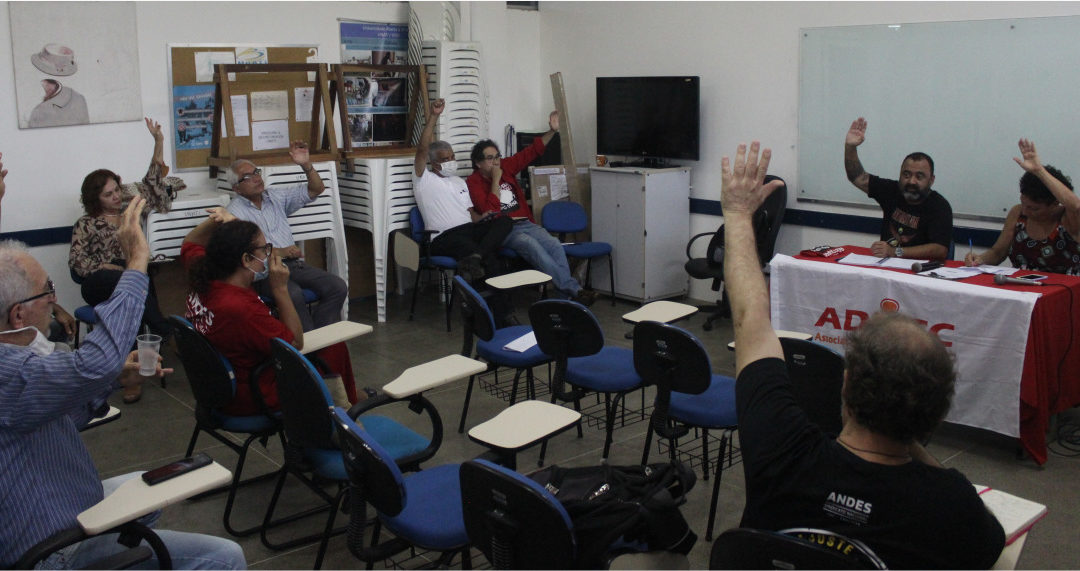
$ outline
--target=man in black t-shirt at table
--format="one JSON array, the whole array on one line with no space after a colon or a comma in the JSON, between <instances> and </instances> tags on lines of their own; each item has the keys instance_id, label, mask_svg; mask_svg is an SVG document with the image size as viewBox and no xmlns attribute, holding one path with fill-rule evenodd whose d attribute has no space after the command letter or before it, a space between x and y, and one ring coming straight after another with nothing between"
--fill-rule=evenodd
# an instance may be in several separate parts
<instances>
[{"instance_id":1,"label":"man in black t-shirt at table","mask_svg":"<svg viewBox=\"0 0 1080 571\"><path fill-rule=\"evenodd\" d=\"M860 117L852 123L845 140L845 168L849 181L877 202L883 211L880 239L871 245L874 256L925 259L946 259L952 240L952 211L949 202L941 195L931 189L934 179L934 164L931 157L921 152L910 153L902 163L899 181L877 177L866 172L858 158L857 147L864 141L867 124L866 120Z\"/></svg>"},{"instance_id":2,"label":"man in black t-shirt at table","mask_svg":"<svg viewBox=\"0 0 1080 571\"><path fill-rule=\"evenodd\" d=\"M848 337L842 404L843 429L837 438L827 435L811 422L792 391L780 343L770 323L769 298L757 255L752 214L779 182L763 183L771 152L765 148L759 165L757 142L748 150L741 144L733 166L723 157L722 202L726 225L725 282L730 294L736 345L736 402L747 497L741 526L770 530L804 527L824 529L865 543L891 568L988 568L997 560L1004 545L1004 530L960 471L944 468L919 444L941 421L949 410L955 376L952 360L939 339L914 320L899 314L876 314Z\"/></svg>"}]
</instances>

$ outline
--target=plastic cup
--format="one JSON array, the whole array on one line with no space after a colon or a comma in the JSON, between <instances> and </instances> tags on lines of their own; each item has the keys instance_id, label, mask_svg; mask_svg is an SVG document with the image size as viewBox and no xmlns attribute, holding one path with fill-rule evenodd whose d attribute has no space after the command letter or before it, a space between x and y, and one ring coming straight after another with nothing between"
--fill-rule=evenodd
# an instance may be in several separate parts
<instances>
[{"instance_id":1,"label":"plastic cup","mask_svg":"<svg viewBox=\"0 0 1080 571\"><path fill-rule=\"evenodd\" d=\"M137 344L139 371L140 375L148 377L155 375L157 368L158 358L162 337L155 334L143 334L136 337Z\"/></svg>"},{"instance_id":2,"label":"plastic cup","mask_svg":"<svg viewBox=\"0 0 1080 571\"><path fill-rule=\"evenodd\" d=\"M603 167L607 165L607 157L604 155L596 155L596 165L599 167Z\"/></svg>"}]
</instances>

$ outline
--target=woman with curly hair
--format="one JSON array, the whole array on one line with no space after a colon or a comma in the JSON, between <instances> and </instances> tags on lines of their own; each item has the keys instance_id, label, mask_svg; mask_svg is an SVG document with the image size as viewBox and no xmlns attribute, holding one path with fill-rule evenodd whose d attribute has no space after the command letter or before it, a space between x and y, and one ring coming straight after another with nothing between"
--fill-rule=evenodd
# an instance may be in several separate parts
<instances>
[{"instance_id":1,"label":"woman with curly hair","mask_svg":"<svg viewBox=\"0 0 1080 571\"><path fill-rule=\"evenodd\" d=\"M95 170L85 177L81 191L81 200L86 214L75 221L69 257L69 266L73 278L81 284L81 294L88 304L96 305L108 299L122 274L125 263L116 234L124 207L137 194L142 195L147 201L143 222L150 211L168 212L171 202L165 177L168 169L163 160L163 136L160 124L146 117L146 125L155 142L153 155L148 171L140 183L122 185L120 176L107 169ZM172 328L159 309L152 279L142 320L156 334L168 339ZM125 402L135 402L141 395L124 395ZM170 178L169 182L183 187L180 179Z\"/></svg>"},{"instance_id":2,"label":"woman with curly hair","mask_svg":"<svg viewBox=\"0 0 1080 571\"><path fill-rule=\"evenodd\" d=\"M1026 172L1020 179L1020 202L1009 211L1001 234L989 250L979 255L969 253L965 258L966 265L999 264L1007 257L1017 269L1080 275L1080 198L1075 194L1070 178L1051 165L1043 165L1038 156L1034 143L1022 138L1018 144L1023 158L1013 158Z\"/></svg>"},{"instance_id":3,"label":"woman with curly hair","mask_svg":"<svg viewBox=\"0 0 1080 571\"><path fill-rule=\"evenodd\" d=\"M221 411L233 415L254 415L262 412L256 396L252 394L249 380L252 370L271 356L271 339L280 338L302 350L304 338L301 322L288 291L289 269L255 224L237 219L224 208L210 209L210 218L191 231L182 244L181 259L188 269L191 291L187 299L186 317L233 366L237 378L235 399ZM348 350L342 343L321 350L319 354L332 370L340 372L347 387L353 380ZM273 411L279 408L273 367L266 367L258 380L259 393L267 409ZM252 288L253 282L268 279L278 314L277 318Z\"/></svg>"}]
</instances>

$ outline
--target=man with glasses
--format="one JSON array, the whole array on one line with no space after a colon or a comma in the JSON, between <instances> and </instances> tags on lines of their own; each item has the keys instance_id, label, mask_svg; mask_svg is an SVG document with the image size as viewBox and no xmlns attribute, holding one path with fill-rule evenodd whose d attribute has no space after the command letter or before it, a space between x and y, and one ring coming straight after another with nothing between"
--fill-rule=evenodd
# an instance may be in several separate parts
<instances>
[{"instance_id":1,"label":"man with glasses","mask_svg":"<svg viewBox=\"0 0 1080 571\"><path fill-rule=\"evenodd\" d=\"M226 208L237 218L257 224L268 243L273 244L290 270L289 293L305 331L340 321L341 309L348 296L348 285L340 277L318 268L307 266L303 261L301 251L296 245L288 221L288 216L316 199L325 189L322 179L311 163L306 142L292 141L290 148L290 158L306 172L307 181L270 192L266 190L260 169L248 160L237 160L232 164L228 173L228 181L236 195ZM313 290L320 302L310 312L302 294L303 289ZM254 283L255 291L264 297L271 297L271 289L267 280L261 279Z\"/></svg>"},{"instance_id":2,"label":"man with glasses","mask_svg":"<svg viewBox=\"0 0 1080 571\"><path fill-rule=\"evenodd\" d=\"M146 201L138 196L127 206L117 236L128 264L110 299L94 308L101 321L75 352L64 351L44 339L56 298L51 278L20 242L0 242L0 347L0 489L5 490L0 503L0 567L9 568L31 547L61 530L78 526L76 516L100 501L137 472L102 481L77 430L106 405L106 398L119 387L142 384L134 352L130 352L139 327L150 280L146 274L150 251L139 222ZM158 531L172 557L174 568L245 568L245 560L241 548L231 541L198 534ZM118 544L116 533L90 538L53 555L43 563L49 568L79 568L126 548Z\"/></svg>"},{"instance_id":3,"label":"man with glasses","mask_svg":"<svg viewBox=\"0 0 1080 571\"><path fill-rule=\"evenodd\" d=\"M475 144L471 153L473 172L466 180L473 206L480 214L510 217L513 221L512 229L501 245L515 251L534 267L551 276L558 293L590 306L595 299L595 292L584 289L572 276L561 242L536 223L522 189L515 176L541 155L559 128L559 112L553 111L549 116L549 130L540 137L534 139L531 145L510 157L503 159L494 141L486 139Z\"/></svg>"},{"instance_id":4,"label":"man with glasses","mask_svg":"<svg viewBox=\"0 0 1080 571\"><path fill-rule=\"evenodd\" d=\"M468 282L478 285L483 277L499 274L500 266L496 253L511 229L510 220L482 214L473 207L465 181L456 175L458 169L453 147L445 141L432 141L436 124L445 107L445 100L439 99L431 102L426 122L415 157L414 172L414 194L427 230L434 231L430 249L433 255L453 257L458 263L458 270Z\"/></svg>"}]
</instances>

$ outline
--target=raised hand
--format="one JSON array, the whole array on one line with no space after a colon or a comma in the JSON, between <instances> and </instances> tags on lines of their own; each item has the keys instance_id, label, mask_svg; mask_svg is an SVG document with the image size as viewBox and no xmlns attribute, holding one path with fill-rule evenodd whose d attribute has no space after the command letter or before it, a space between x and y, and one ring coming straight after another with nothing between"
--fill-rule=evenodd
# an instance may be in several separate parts
<instances>
[{"instance_id":1,"label":"raised hand","mask_svg":"<svg viewBox=\"0 0 1080 571\"><path fill-rule=\"evenodd\" d=\"M559 114L557 110L551 112L549 116L549 126L550 130L555 131L559 131L560 125L559 118Z\"/></svg>"},{"instance_id":2,"label":"raised hand","mask_svg":"<svg viewBox=\"0 0 1080 571\"><path fill-rule=\"evenodd\" d=\"M140 195L136 195L131 201L123 213L122 220L116 235L127 262L127 268L141 271L145 273L149 259L149 247L141 226L142 213L146 205L145 199Z\"/></svg>"},{"instance_id":3,"label":"raised hand","mask_svg":"<svg viewBox=\"0 0 1080 571\"><path fill-rule=\"evenodd\" d=\"M430 106L430 114L432 117L436 117L440 115L445 109L445 100L441 98L431 101Z\"/></svg>"},{"instance_id":4,"label":"raised hand","mask_svg":"<svg viewBox=\"0 0 1080 571\"><path fill-rule=\"evenodd\" d=\"M867 122L864 118L860 117L851 123L852 124L847 133L845 141L845 145L858 146L864 143L867 126Z\"/></svg>"},{"instance_id":5,"label":"raised hand","mask_svg":"<svg viewBox=\"0 0 1080 571\"><path fill-rule=\"evenodd\" d=\"M1021 138L1018 143L1022 158L1013 157L1013 160L1027 172L1036 172L1042 168L1042 165L1036 151L1035 144L1029 140Z\"/></svg>"},{"instance_id":6,"label":"raised hand","mask_svg":"<svg viewBox=\"0 0 1080 571\"><path fill-rule=\"evenodd\" d=\"M209 219L219 224L223 224L236 219L236 217L224 207L217 207L206 209L209 215Z\"/></svg>"},{"instance_id":7,"label":"raised hand","mask_svg":"<svg viewBox=\"0 0 1080 571\"><path fill-rule=\"evenodd\" d=\"M297 140L291 142L289 152L290 157L294 163L307 169L310 164L310 156L307 143Z\"/></svg>"},{"instance_id":8,"label":"raised hand","mask_svg":"<svg viewBox=\"0 0 1080 571\"><path fill-rule=\"evenodd\" d=\"M157 122L148 117L143 117L147 128L151 135L154 137L155 141L160 141L164 139L164 136L162 132L161 125Z\"/></svg>"},{"instance_id":9,"label":"raised hand","mask_svg":"<svg viewBox=\"0 0 1080 571\"><path fill-rule=\"evenodd\" d=\"M746 144L739 144L733 168L728 156L722 158L722 184L721 203L726 216L741 214L751 215L771 192L783 185L783 181L775 180L763 185L771 157L771 149L766 148L761 153L760 163L758 157L760 145L758 141L754 141L750 146L748 155Z\"/></svg>"},{"instance_id":10,"label":"raised hand","mask_svg":"<svg viewBox=\"0 0 1080 571\"><path fill-rule=\"evenodd\" d=\"M287 286L289 279L289 269L284 263L281 256L276 253L271 256L269 263L269 279L272 289L281 289L287 292Z\"/></svg>"}]
</instances>

